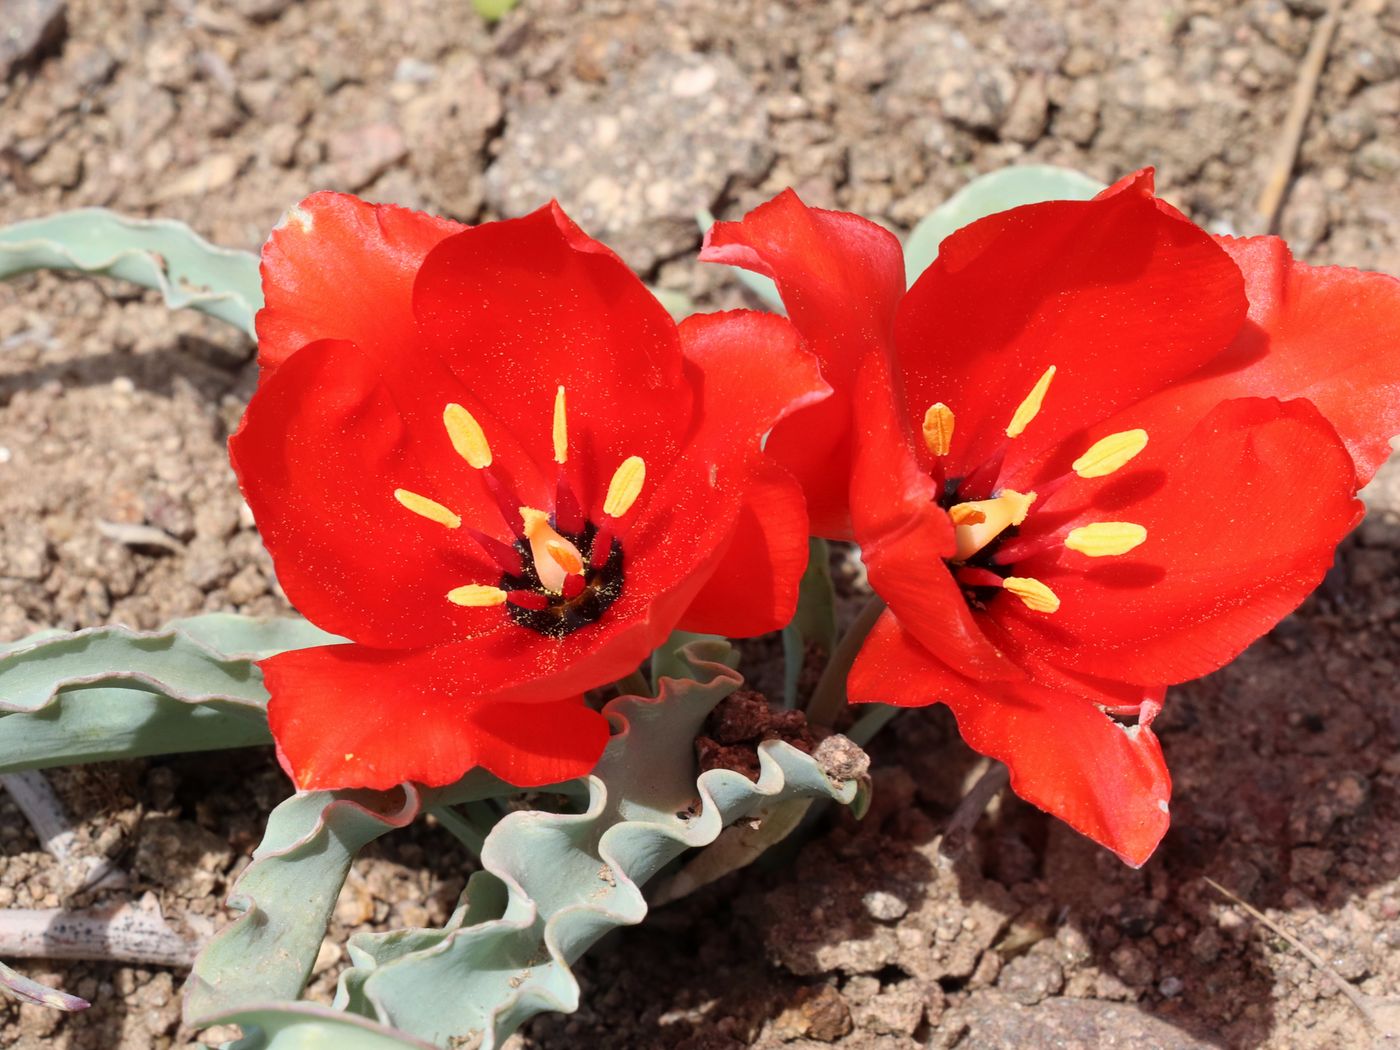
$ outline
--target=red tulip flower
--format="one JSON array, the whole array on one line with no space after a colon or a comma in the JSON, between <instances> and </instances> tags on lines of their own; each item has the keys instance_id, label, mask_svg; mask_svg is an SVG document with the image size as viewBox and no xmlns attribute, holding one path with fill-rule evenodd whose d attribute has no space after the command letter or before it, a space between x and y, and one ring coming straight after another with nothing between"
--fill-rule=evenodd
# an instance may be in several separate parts
<instances>
[{"instance_id":1,"label":"red tulip flower","mask_svg":"<svg viewBox=\"0 0 1400 1050\"><path fill-rule=\"evenodd\" d=\"M799 329L819 310L825 330L849 341L820 343L824 370L851 413L853 526L875 590L888 604L848 678L850 698L910 706L946 702L970 746L1009 765L1015 791L1138 866L1152 853L1168 826L1170 781L1152 725L1166 687L1218 669L1297 606L1331 566L1335 546L1362 515L1355 494L1389 453L1387 438L1400 430L1400 282L1384 276L1297 264L1277 238L1215 240L1153 195L1151 173L1144 171L1087 202L1054 202L1019 208L977 221L944 241L936 261L905 294L897 242L853 216L814 212L789 193L714 231L709 244L742 245L719 253L727 262L750 257L775 277Z\"/></svg>"},{"instance_id":2,"label":"red tulip flower","mask_svg":"<svg viewBox=\"0 0 1400 1050\"><path fill-rule=\"evenodd\" d=\"M262 379L230 447L233 463L288 598L308 619L352 643L293 651L263 661L272 729L283 765L302 789L451 783L475 765L525 787L587 773L607 742L607 722L582 703L581 693L629 674L675 628L743 636L775 629L790 619L806 558L807 518L797 482L760 451L760 439L778 420L828 393L815 362L783 319L747 312L693 317L678 327L626 266L552 205L523 218L471 228L417 213L323 192L296 207L263 249L265 306L258 317Z\"/></svg>"}]
</instances>

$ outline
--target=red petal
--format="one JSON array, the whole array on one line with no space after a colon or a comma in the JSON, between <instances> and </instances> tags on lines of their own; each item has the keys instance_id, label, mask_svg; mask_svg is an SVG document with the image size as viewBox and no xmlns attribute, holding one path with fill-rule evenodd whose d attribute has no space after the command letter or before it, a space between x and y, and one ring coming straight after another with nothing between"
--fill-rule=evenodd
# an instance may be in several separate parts
<instances>
[{"instance_id":1,"label":"red petal","mask_svg":"<svg viewBox=\"0 0 1400 1050\"><path fill-rule=\"evenodd\" d=\"M974 750L1005 763L1011 771L1011 787L1022 798L1063 821L1137 868L1149 859L1169 825L1170 780L1157 738L1145 724L1129 728L1116 723L1089 701L1027 682L976 682L958 675L935 659L899 626L898 620L887 611L870 635L851 673L847 689L854 700L917 706L943 701L953 710L963 738Z\"/></svg>"},{"instance_id":2,"label":"red petal","mask_svg":"<svg viewBox=\"0 0 1400 1050\"><path fill-rule=\"evenodd\" d=\"M292 651L261 662L270 693L269 720L283 765L301 790L365 787L384 790L407 780L434 787L452 783L477 765L518 786L533 787L588 774L602 752L609 735L606 718L586 707L579 696L533 702L505 701L459 689L444 664L429 652L393 653L346 645Z\"/></svg>"},{"instance_id":3,"label":"red petal","mask_svg":"<svg viewBox=\"0 0 1400 1050\"><path fill-rule=\"evenodd\" d=\"M1016 409L1050 365L1058 368L1040 414L1007 452L1008 472L1076 430L1193 372L1227 347L1243 323L1246 305L1239 269L1205 232L1160 207L1150 193L1150 179L1141 176L1112 195L1089 201L1059 201L1026 206L981 219L945 239L937 259L905 296L896 324L899 360L911 413L920 416L934 402L945 402L958 418L951 453L943 462L949 477L964 477L1006 445L1005 431Z\"/></svg>"},{"instance_id":4,"label":"red petal","mask_svg":"<svg viewBox=\"0 0 1400 1050\"><path fill-rule=\"evenodd\" d=\"M1014 575L1040 578L1061 600L1057 613L1031 613L1010 595L999 597L989 610L1006 634L999 642L1043 661L1088 674L1147 684L1175 683L1214 671L1297 607L1331 566L1336 545L1360 518L1351 460L1325 419L1309 402L1239 399L1217 406L1176 449L1151 442L1130 467L1098 482L1072 481L1055 501L1033 511L1021 533L1027 539L1059 537L1068 529L1095 521L1129 521L1145 525L1148 540L1126 555L1093 559L1058 546L1014 564Z\"/></svg>"},{"instance_id":5,"label":"red petal","mask_svg":"<svg viewBox=\"0 0 1400 1050\"><path fill-rule=\"evenodd\" d=\"M658 505L670 508L682 519L723 523L728 529L727 547L715 571L682 622L682 629L742 638L782 628L795 610L797 587L806 564L808 523L801 491L790 475L760 450L761 439L775 424L830 394L814 357L804 349L793 326L781 317L748 311L690 317L679 327L684 353L701 376L701 398L696 430L688 442L675 476L664 483L666 494L657 496Z\"/></svg>"},{"instance_id":6,"label":"red petal","mask_svg":"<svg viewBox=\"0 0 1400 1050\"><path fill-rule=\"evenodd\" d=\"M1271 236L1239 240L1223 239L1222 244L1244 273L1250 306L1249 320L1228 353L1189 384L1168 393L1182 419L1196 418L1212 404L1232 397L1263 396L1310 399L1337 430L1355 460L1359 486L1368 481L1390 453L1389 438L1400 432L1400 281L1386 275L1334 267L1313 267L1294 261L1284 242Z\"/></svg>"},{"instance_id":7,"label":"red petal","mask_svg":"<svg viewBox=\"0 0 1400 1050\"><path fill-rule=\"evenodd\" d=\"M739 266L774 278L793 323L820 358L823 375L836 392L832 398L775 429L767 446L769 453L795 473L806 492L815 534L841 539L849 535L846 480L849 473L849 399L860 359L870 349L887 352L892 344L892 326L896 307L905 287L902 251L893 234L856 215L809 208L789 189L748 214L740 223L718 223L707 235L701 260Z\"/></svg>"},{"instance_id":8,"label":"red petal","mask_svg":"<svg viewBox=\"0 0 1400 1050\"><path fill-rule=\"evenodd\" d=\"M678 624L679 630L736 637L750 637L781 629L790 622L796 610L799 583L808 561L808 518L801 488L787 470L767 460L754 473L732 537L715 570Z\"/></svg>"},{"instance_id":9,"label":"red petal","mask_svg":"<svg viewBox=\"0 0 1400 1050\"><path fill-rule=\"evenodd\" d=\"M263 247L261 267L265 302L257 317L259 363L265 374L307 343L323 339L349 340L376 352L390 353L413 342L412 286L417 270L432 247L464 226L449 220L389 205L373 205L345 193L319 192L305 199L288 213Z\"/></svg>"},{"instance_id":10,"label":"red petal","mask_svg":"<svg viewBox=\"0 0 1400 1050\"><path fill-rule=\"evenodd\" d=\"M400 415L400 404L382 382L378 363L352 344L320 341L301 349L261 383L230 446L231 460L291 604L320 627L363 643L393 648L418 648L473 633L499 621L499 609L465 609L444 598L453 587L470 583L495 584L500 575L463 528L449 529L410 512L394 498L400 487L450 506L471 526L499 532L499 513L484 492L466 499L469 485L481 485L442 437L441 420L415 422ZM440 406L451 396L446 390L429 397L425 368L423 401Z\"/></svg>"},{"instance_id":11,"label":"red petal","mask_svg":"<svg viewBox=\"0 0 1400 1050\"><path fill-rule=\"evenodd\" d=\"M608 249L583 235L555 204L522 218L474 227L443 242L426 258L414 288L413 303L427 347L474 397L493 446L500 430L516 436L526 458L543 465L552 462L551 417L557 386L566 387L570 480L585 508L599 515L612 472L627 456L640 455L655 476L668 468L692 422L693 405L674 322L636 276Z\"/></svg>"},{"instance_id":12,"label":"red petal","mask_svg":"<svg viewBox=\"0 0 1400 1050\"><path fill-rule=\"evenodd\" d=\"M861 426L857 434L851 492L852 520L872 587L900 616L920 641L961 672L979 677L1006 677L1017 672L984 635L945 562L956 550L953 527L946 513L935 503L939 487L921 466L907 436L911 428L894 401L896 388L888 376L889 364L881 354L868 355L859 375L856 403Z\"/></svg>"}]
</instances>

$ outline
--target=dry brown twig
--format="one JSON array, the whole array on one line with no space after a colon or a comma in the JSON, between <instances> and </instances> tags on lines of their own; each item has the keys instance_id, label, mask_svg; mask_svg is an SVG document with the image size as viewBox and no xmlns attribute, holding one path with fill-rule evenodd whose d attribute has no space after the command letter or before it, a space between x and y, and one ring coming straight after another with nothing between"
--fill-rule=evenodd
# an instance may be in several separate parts
<instances>
[{"instance_id":1,"label":"dry brown twig","mask_svg":"<svg viewBox=\"0 0 1400 1050\"><path fill-rule=\"evenodd\" d=\"M1292 174L1310 110L1337 26L1346 0L1332 0L1326 13L1316 25L1300 70L1290 105L1264 187L1256 207L1257 232L1262 234L1273 233Z\"/></svg>"},{"instance_id":2,"label":"dry brown twig","mask_svg":"<svg viewBox=\"0 0 1400 1050\"><path fill-rule=\"evenodd\" d=\"M1389 1047L1400 1041L1400 998L1380 998L1367 995L1342 978L1323 957L1278 923L1211 878L1203 876L1203 881L1294 948L1331 981L1352 1003L1376 1032L1382 1045Z\"/></svg>"}]
</instances>

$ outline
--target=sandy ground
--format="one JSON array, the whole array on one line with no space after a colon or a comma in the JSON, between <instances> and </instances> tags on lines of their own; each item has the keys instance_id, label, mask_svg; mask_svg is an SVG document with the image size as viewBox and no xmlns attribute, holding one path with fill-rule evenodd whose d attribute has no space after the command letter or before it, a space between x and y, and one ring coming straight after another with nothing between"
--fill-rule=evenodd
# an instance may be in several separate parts
<instances>
[{"instance_id":1,"label":"sandy ground","mask_svg":"<svg viewBox=\"0 0 1400 1050\"><path fill-rule=\"evenodd\" d=\"M92 204L184 219L218 242L254 249L285 208L312 189L337 188L474 220L521 212L553 195L649 278L714 306L743 301L727 275L695 264L697 207L730 217L790 184L811 203L857 210L903 232L974 173L1027 159L1072 165L1103 179L1155 163L1164 193L1212 229L1245 232L1321 0L846 2L527 0L499 26L485 26L463 2L69 0L64 23L0 42L0 221ZM520 1043L541 1050L601 1047L1362 1047L1371 1034L1326 976L1206 888L1202 875L1221 881L1318 948L1336 974L1369 995L1400 995L1400 581L1400 487L1393 474L1319 595L1226 671L1174 692L1158 725L1176 780L1173 830L1155 860L1137 873L1012 798L1001 801L956 866L938 858L938 835L976 763L937 711L905 717L878 746L878 808L860 825L840 819L786 867L742 873L608 940L583 963L584 1010L532 1024ZM227 469L222 444L252 388L251 346L227 329L115 286L43 274L0 287L0 637L119 621L141 628L202 610L286 610ZM92 852L107 853L178 924L199 931L224 920L221 899L258 839L263 816L289 789L266 752L131 763L54 774ZM1400 9L1381 0L1351 0L1321 84L1280 228L1304 259L1400 272ZM177 972L109 964L23 963L22 970L96 1001L80 1016L0 1005L0 1044L26 1049L179 1047ZM471 863L442 832L420 825L358 861L319 963L313 994L329 994L347 932L445 919ZM0 907L84 903L6 799L0 800ZM153 525L172 538L172 551L126 546L107 537L99 522ZM43 16L58 0L0 0L0 18Z\"/></svg>"}]
</instances>

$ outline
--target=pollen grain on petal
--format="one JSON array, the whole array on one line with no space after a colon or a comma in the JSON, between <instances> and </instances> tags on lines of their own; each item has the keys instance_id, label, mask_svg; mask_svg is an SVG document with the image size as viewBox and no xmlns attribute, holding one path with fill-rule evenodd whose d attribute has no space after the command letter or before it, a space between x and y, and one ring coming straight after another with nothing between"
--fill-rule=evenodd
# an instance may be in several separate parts
<instances>
[{"instance_id":1,"label":"pollen grain on petal","mask_svg":"<svg viewBox=\"0 0 1400 1050\"><path fill-rule=\"evenodd\" d=\"M561 385L557 389L553 410L552 433L553 451L555 462L561 465L567 461L568 447L565 386Z\"/></svg>"},{"instance_id":2,"label":"pollen grain on petal","mask_svg":"<svg viewBox=\"0 0 1400 1050\"><path fill-rule=\"evenodd\" d=\"M394 496L399 503L413 513L451 529L457 529L461 524L461 518L449 509L433 500L412 491L400 488L394 490Z\"/></svg>"},{"instance_id":3,"label":"pollen grain on petal","mask_svg":"<svg viewBox=\"0 0 1400 1050\"><path fill-rule=\"evenodd\" d=\"M1060 608L1060 600L1049 587L1037 579L1026 577L1007 577L1003 582L1003 587L1022 601L1025 606L1033 611L1052 614Z\"/></svg>"},{"instance_id":4,"label":"pollen grain on petal","mask_svg":"<svg viewBox=\"0 0 1400 1050\"><path fill-rule=\"evenodd\" d=\"M489 607L504 604L507 598L507 592L498 587L472 584L458 587L448 592L447 599L454 604L465 607Z\"/></svg>"},{"instance_id":5,"label":"pollen grain on petal","mask_svg":"<svg viewBox=\"0 0 1400 1050\"><path fill-rule=\"evenodd\" d=\"M1100 522L1076 528L1070 531L1064 542L1065 547L1090 557L1116 556L1127 553L1143 543L1147 537L1147 529L1140 524L1127 522Z\"/></svg>"},{"instance_id":6,"label":"pollen grain on petal","mask_svg":"<svg viewBox=\"0 0 1400 1050\"><path fill-rule=\"evenodd\" d=\"M922 429L923 438L928 449L935 456L945 456L949 454L955 423L955 416L951 409L939 401L928 408L923 418Z\"/></svg>"},{"instance_id":7,"label":"pollen grain on petal","mask_svg":"<svg viewBox=\"0 0 1400 1050\"><path fill-rule=\"evenodd\" d=\"M641 493L645 478L645 463L640 456L630 456L616 470L609 484L604 506L604 513L615 518L625 515L632 507Z\"/></svg>"},{"instance_id":8,"label":"pollen grain on petal","mask_svg":"<svg viewBox=\"0 0 1400 1050\"><path fill-rule=\"evenodd\" d=\"M1017 408L1010 423L1004 432L1011 438L1017 438L1034 419L1040 411L1045 397L1056 371L1056 366L1051 365L1039 378L1030 392Z\"/></svg>"},{"instance_id":9,"label":"pollen grain on petal","mask_svg":"<svg viewBox=\"0 0 1400 1050\"><path fill-rule=\"evenodd\" d=\"M1095 478L1109 475L1121 468L1141 452L1148 442L1148 433L1141 428L1111 434L1096 442L1072 464L1073 471L1082 478Z\"/></svg>"},{"instance_id":10,"label":"pollen grain on petal","mask_svg":"<svg viewBox=\"0 0 1400 1050\"><path fill-rule=\"evenodd\" d=\"M482 469L492 464L492 453L484 432L477 420L461 405L452 402L444 408L443 421L455 451L474 468Z\"/></svg>"}]
</instances>

